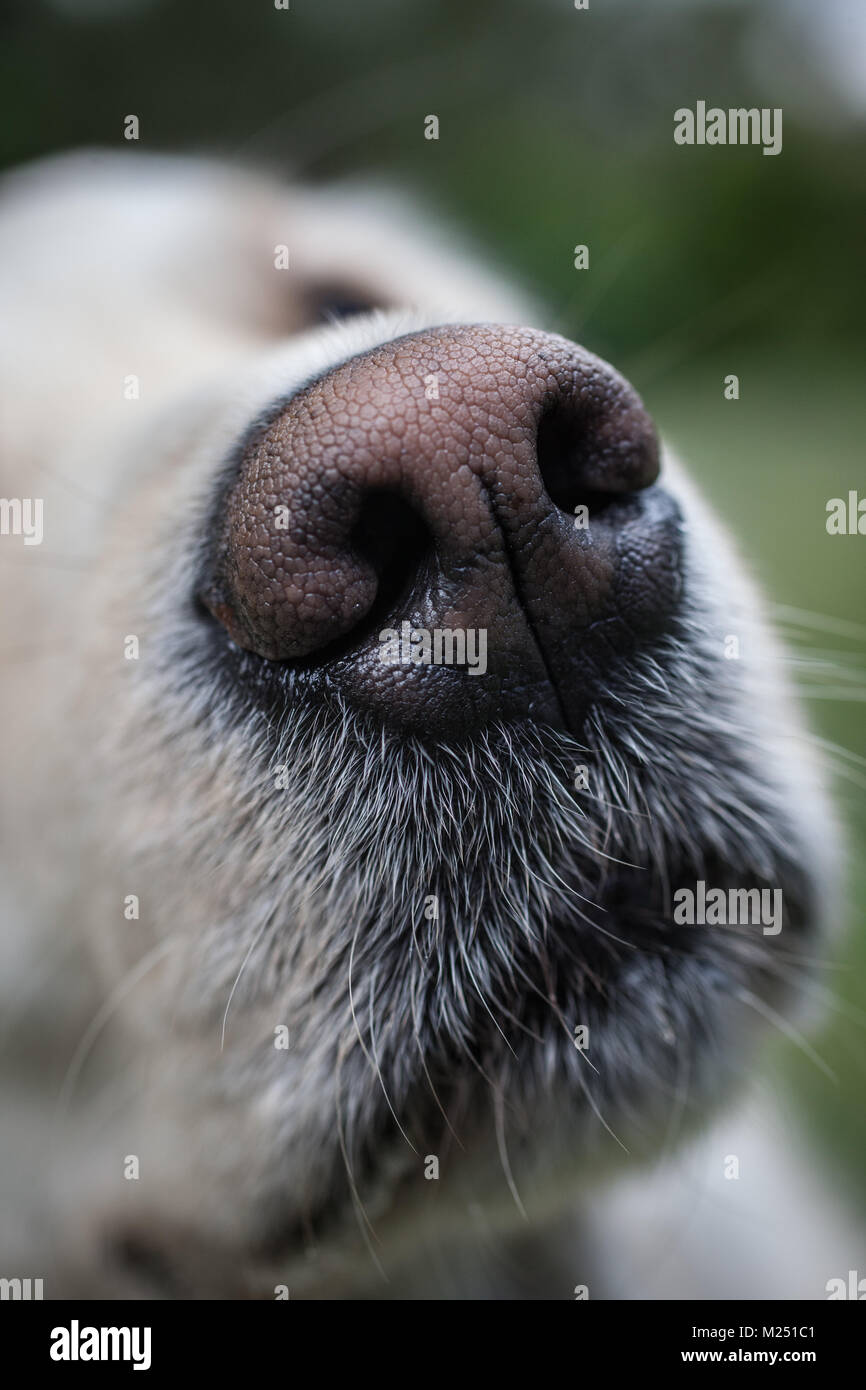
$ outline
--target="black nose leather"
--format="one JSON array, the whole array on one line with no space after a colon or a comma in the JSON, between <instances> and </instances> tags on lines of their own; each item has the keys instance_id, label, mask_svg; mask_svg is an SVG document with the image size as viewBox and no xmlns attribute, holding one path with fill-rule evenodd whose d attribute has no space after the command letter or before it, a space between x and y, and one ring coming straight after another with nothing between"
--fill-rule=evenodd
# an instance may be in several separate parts
<instances>
[{"instance_id":1,"label":"black nose leather","mask_svg":"<svg viewBox=\"0 0 866 1390\"><path fill-rule=\"evenodd\" d=\"M679 527L676 506L654 483L659 468L653 424L631 386L608 365L562 337L525 328L473 325L440 327L395 340L343 364L295 396L250 443L220 508L203 600L237 645L272 663L291 663L313 686L325 679L352 703L397 726L445 738L496 720L529 718L574 730L610 666L665 627L678 596Z\"/></svg>"}]
</instances>

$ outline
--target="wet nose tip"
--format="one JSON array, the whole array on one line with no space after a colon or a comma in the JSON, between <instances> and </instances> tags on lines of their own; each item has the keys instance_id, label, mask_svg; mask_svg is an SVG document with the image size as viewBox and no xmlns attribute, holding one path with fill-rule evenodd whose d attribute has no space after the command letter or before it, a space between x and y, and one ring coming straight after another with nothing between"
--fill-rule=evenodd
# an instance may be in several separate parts
<instances>
[{"instance_id":1,"label":"wet nose tip","mask_svg":"<svg viewBox=\"0 0 866 1390\"><path fill-rule=\"evenodd\" d=\"M392 341L335 368L289 401L249 445L223 503L203 600L238 645L275 661L326 661L340 643L344 649L402 596L431 611L437 593L443 617L497 621L490 602L495 594L505 609L516 601L513 569L526 568L522 587L533 595L567 569L571 588L582 583L571 514L582 503L592 512L608 499L633 494L653 484L658 472L658 447L653 423L632 387L606 363L564 338L530 329L477 325L432 329ZM599 580L590 561L576 608L585 614L587 598ZM568 522L551 528L551 514Z\"/></svg>"}]
</instances>

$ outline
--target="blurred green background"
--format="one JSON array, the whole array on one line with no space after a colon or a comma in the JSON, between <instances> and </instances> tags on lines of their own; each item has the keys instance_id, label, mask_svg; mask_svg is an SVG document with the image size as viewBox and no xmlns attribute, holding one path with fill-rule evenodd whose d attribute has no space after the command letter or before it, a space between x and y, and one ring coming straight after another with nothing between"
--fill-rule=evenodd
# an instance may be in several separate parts
<instances>
[{"instance_id":1,"label":"blurred green background","mask_svg":"<svg viewBox=\"0 0 866 1390\"><path fill-rule=\"evenodd\" d=\"M0 167L80 144L119 145L124 114L138 113L146 148L210 150L316 180L371 171L409 188L464 227L550 306L549 323L609 358L631 379L739 538L744 555L779 607L816 733L825 742L851 844L850 920L834 961L819 971L819 986L837 999L813 1046L838 1079L833 1084L805 1053L783 1040L774 1045L776 1072L805 1116L830 1179L866 1205L866 1125L863 1102L866 1031L866 935L859 927L866 896L866 763L863 587L866 537L826 535L825 502L866 486L863 444L866 433L866 290L861 270L866 214L866 7L861 0L592 0L584 12L561 0L293 0L284 12L270 0L7 0L2 21ZM673 111L700 99L711 105L783 108L784 147L776 158L755 147L678 148L673 142ZM729 372L740 378L740 400L725 401L722 381ZM590 245L590 270L572 268L576 243ZM428 112L441 119L438 143L422 138Z\"/></svg>"}]
</instances>

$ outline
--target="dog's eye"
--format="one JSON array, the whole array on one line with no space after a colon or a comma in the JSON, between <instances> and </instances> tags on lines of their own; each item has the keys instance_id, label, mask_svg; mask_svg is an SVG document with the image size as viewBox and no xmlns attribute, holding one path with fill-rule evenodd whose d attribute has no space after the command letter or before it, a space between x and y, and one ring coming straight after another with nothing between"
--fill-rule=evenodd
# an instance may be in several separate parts
<instances>
[{"instance_id":1,"label":"dog's eye","mask_svg":"<svg viewBox=\"0 0 866 1390\"><path fill-rule=\"evenodd\" d=\"M311 320L331 322L343 320L372 311L383 306L375 302L373 297L360 288L349 285L335 284L315 286L306 296L309 314Z\"/></svg>"}]
</instances>

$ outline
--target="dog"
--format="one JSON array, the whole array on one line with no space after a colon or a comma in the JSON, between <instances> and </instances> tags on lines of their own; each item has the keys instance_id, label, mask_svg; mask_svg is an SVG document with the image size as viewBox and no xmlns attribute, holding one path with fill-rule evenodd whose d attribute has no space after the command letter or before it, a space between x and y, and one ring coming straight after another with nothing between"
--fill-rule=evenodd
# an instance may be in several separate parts
<instances>
[{"instance_id":1,"label":"dog","mask_svg":"<svg viewBox=\"0 0 866 1390\"><path fill-rule=\"evenodd\" d=\"M788 1151L792 1123L761 1087L760 1048L767 1031L801 1027L809 966L840 919L840 831L759 594L728 536L656 431L637 393L609 364L544 326L550 314L389 192L373 187L295 188L267 175L192 157L77 152L8 174L0 198L2 489L7 505L3 783L6 1136L4 1265L45 1277L46 1297L824 1297L825 1281L857 1259L851 1227Z\"/></svg>"}]
</instances>

